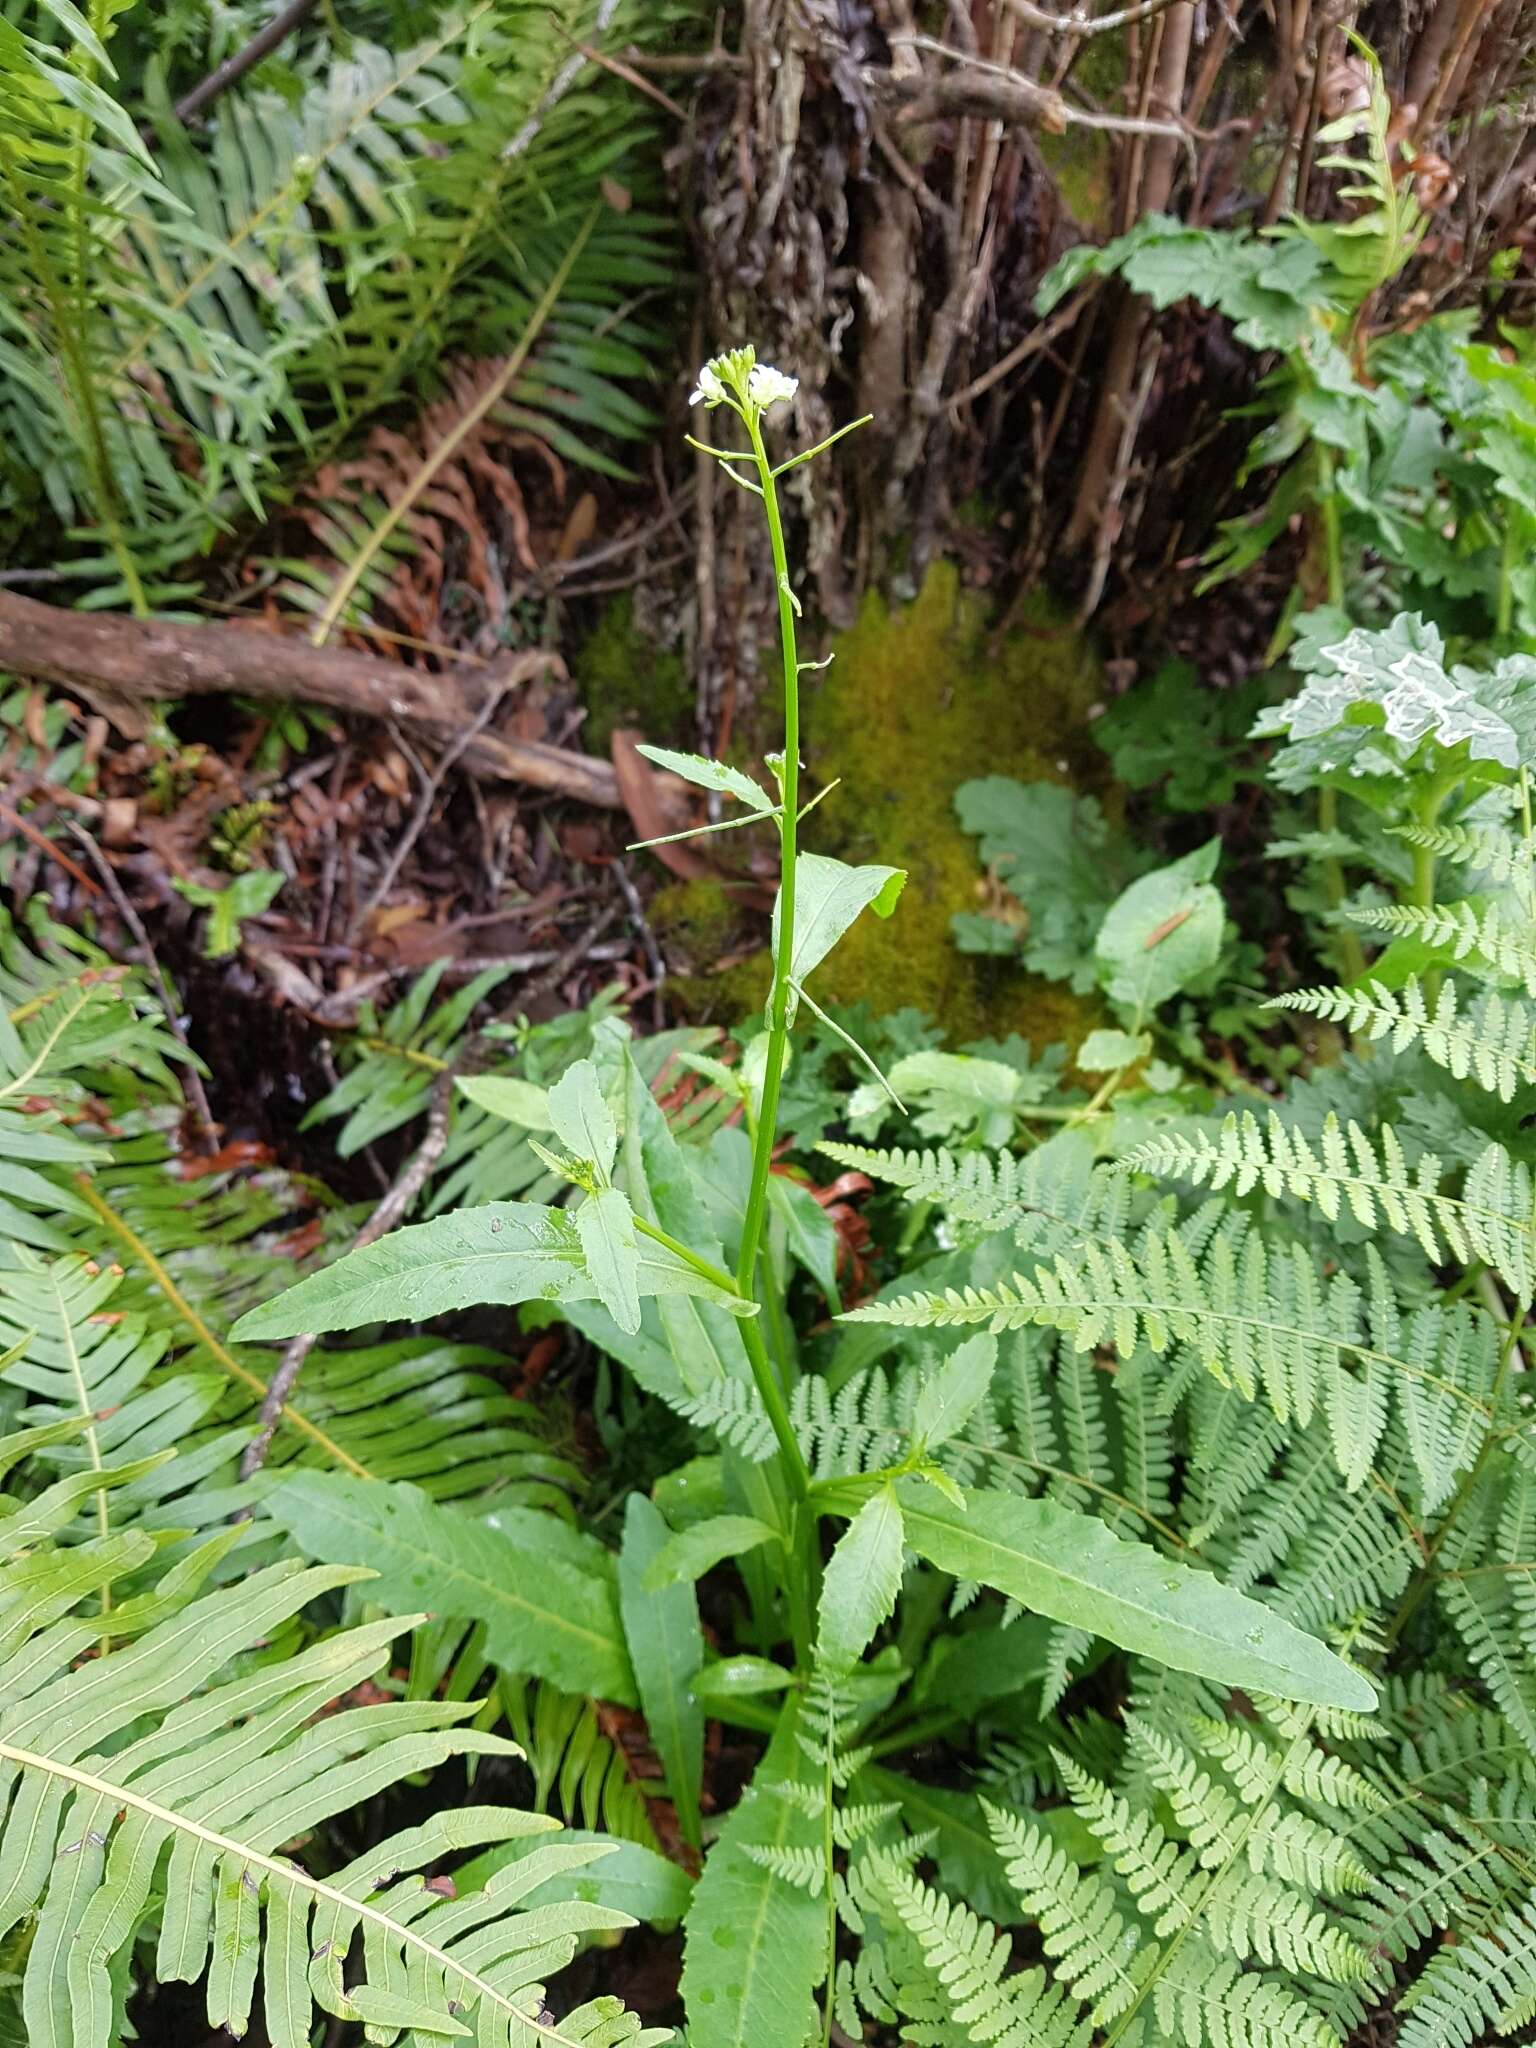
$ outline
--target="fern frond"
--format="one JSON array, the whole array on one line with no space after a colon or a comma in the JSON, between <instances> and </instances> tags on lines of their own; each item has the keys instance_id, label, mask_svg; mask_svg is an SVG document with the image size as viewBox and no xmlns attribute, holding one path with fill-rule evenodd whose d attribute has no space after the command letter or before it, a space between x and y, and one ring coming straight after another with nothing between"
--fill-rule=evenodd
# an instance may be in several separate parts
<instances>
[{"instance_id":1,"label":"fern frond","mask_svg":"<svg viewBox=\"0 0 1536 2048\"><path fill-rule=\"evenodd\" d=\"M1388 1038L1395 1053L1417 1044L1427 1056L1458 1079L1473 1078L1488 1091L1509 1102L1519 1087L1536 1082L1536 1011L1522 1001L1489 993L1468 1013L1459 1013L1454 985L1445 982L1431 1010L1420 982L1411 977L1398 992L1374 981L1365 987L1316 988L1276 997L1269 1006L1319 1016L1375 1041Z\"/></svg>"},{"instance_id":2,"label":"fern frond","mask_svg":"<svg viewBox=\"0 0 1536 2048\"><path fill-rule=\"evenodd\" d=\"M679 1400L673 1405L700 1429L709 1431L751 1463L764 1463L774 1455L776 1443L772 1425L754 1385L734 1380L722 1380L702 1395Z\"/></svg>"},{"instance_id":3,"label":"fern frond","mask_svg":"<svg viewBox=\"0 0 1536 2048\"><path fill-rule=\"evenodd\" d=\"M1536 931L1526 922L1517 922L1496 903L1484 905L1465 901L1426 908L1414 906L1379 906L1351 912L1352 921L1398 938L1412 939L1451 961L1519 982L1529 997L1536 998Z\"/></svg>"},{"instance_id":4,"label":"fern frond","mask_svg":"<svg viewBox=\"0 0 1536 2048\"><path fill-rule=\"evenodd\" d=\"M1487 1581L1446 1577L1440 1582L1439 1597L1471 1659L1512 1728L1536 1759L1536 1686L1513 1608L1502 1588L1490 1589Z\"/></svg>"},{"instance_id":5,"label":"fern frond","mask_svg":"<svg viewBox=\"0 0 1536 2048\"><path fill-rule=\"evenodd\" d=\"M1530 1901L1506 1913L1491 1927L1437 1953L1402 1999L1403 2011L1408 2015L1399 2032L1400 2048L1468 2048L1492 2031L1503 2038L1527 2023L1536 1994L1536 1902Z\"/></svg>"},{"instance_id":6,"label":"fern frond","mask_svg":"<svg viewBox=\"0 0 1536 2048\"><path fill-rule=\"evenodd\" d=\"M1070 1858L1037 1827L988 1805L986 1811L997 1850L1004 1862L1009 1880L1027 1914L1038 1922L1042 1943L1058 1975L1091 2010L1095 2025L1107 2025L1133 2004L1156 1950L1138 1943L1134 1930L1127 1927L1110 1886L1097 1877L1079 1871Z\"/></svg>"},{"instance_id":7,"label":"fern frond","mask_svg":"<svg viewBox=\"0 0 1536 2048\"><path fill-rule=\"evenodd\" d=\"M1387 1124L1375 1141L1354 1120L1345 1125L1330 1113L1316 1143L1272 1114L1264 1126L1249 1112L1225 1118L1217 1137L1170 1134L1151 1140L1129 1155L1127 1169L1174 1175L1240 1196L1255 1190L1314 1203L1330 1222L1346 1211L1368 1230L1383 1225L1416 1241L1430 1261L1482 1259L1526 1299L1536 1287L1530 1169L1491 1142L1470 1168L1460 1197L1441 1192L1442 1164L1427 1151L1411 1171L1396 1132Z\"/></svg>"},{"instance_id":8,"label":"fern frond","mask_svg":"<svg viewBox=\"0 0 1536 2048\"><path fill-rule=\"evenodd\" d=\"M1523 883L1528 889L1533 880L1530 854L1521 837L1497 826L1427 826L1409 824L1390 828L1393 836L1444 859L1473 870L1499 885Z\"/></svg>"},{"instance_id":9,"label":"fern frond","mask_svg":"<svg viewBox=\"0 0 1536 2048\"><path fill-rule=\"evenodd\" d=\"M1007 1936L987 1924L962 1903L949 1900L901 1869L885 1872L882 1888L901 1925L917 1946L926 1973L956 2031L941 2038L1035 2048L1086 2048L1093 2029L1077 2012L1075 2003L1037 1967L1006 1976L1012 1948ZM915 2002L910 1981L896 1991L909 2014ZM941 2039L925 2031L912 2039Z\"/></svg>"},{"instance_id":10,"label":"fern frond","mask_svg":"<svg viewBox=\"0 0 1536 2048\"><path fill-rule=\"evenodd\" d=\"M792 1887L818 1898L823 1895L826 1875L824 1860L820 1850L812 1847L791 1847L744 1844L745 1852L751 1860Z\"/></svg>"},{"instance_id":11,"label":"fern frond","mask_svg":"<svg viewBox=\"0 0 1536 2048\"><path fill-rule=\"evenodd\" d=\"M1327 1416L1336 1462L1353 1487L1363 1484L1394 1398L1428 1490L1436 1500L1448 1490L1449 1475L1469 1459L1496 1364L1496 1335L1488 1317L1463 1307L1425 1306L1404 1319L1380 1261L1368 1261L1370 1296L1344 1271L1322 1278L1310 1251L1239 1223L1201 1248L1202 1231L1150 1229L1135 1248L1112 1240L987 1288L954 1289L868 1304L844 1318L913 1327L984 1324L997 1331L1045 1324L1067 1332L1079 1351L1110 1343L1128 1361L1144 1346L1158 1356L1182 1344L1218 1379L1251 1400L1262 1394L1279 1422L1307 1425L1319 1411Z\"/></svg>"},{"instance_id":12,"label":"fern frond","mask_svg":"<svg viewBox=\"0 0 1536 2048\"><path fill-rule=\"evenodd\" d=\"M321 1877L284 1849L323 1819L451 1756L511 1747L458 1726L474 1709L451 1703L402 1701L322 1715L327 1703L378 1674L402 1625L392 1619L319 1640L293 1654L248 1659L316 1596L367 1574L284 1563L180 1603L129 1643L75 1667L76 1628L42 1614L25 1657L11 1659L0 1708L0 1930L35 1915L21 1992L29 2039L38 2048L105 2048L117 2029L113 1962L154 1916L160 1920L155 1969L162 1982L205 1980L209 2025L245 2032L260 1978L265 2026L273 2048L308 2048L315 2010L363 2024L453 2033L468 2016L484 2039L562 2043L653 2041L614 2001L600 2001L556 2027L539 2018L545 1980L573 1954L581 1932L631 1924L626 1915L582 1905L518 1911L521 1896L544 1876L592 1860L591 1846L552 1844L498 1872L483 1891L456 1900L427 1885L423 1874L451 1851L540 1832L540 1821L510 1809L451 1807ZM347 1968L362 1934L362 1975Z\"/></svg>"},{"instance_id":13,"label":"fern frond","mask_svg":"<svg viewBox=\"0 0 1536 2048\"><path fill-rule=\"evenodd\" d=\"M1124 1224L1126 1187L1114 1173L1095 1164L1091 1142L1080 1133L1063 1132L1022 1158L1006 1153L955 1153L943 1148L918 1151L825 1141L816 1148L841 1164L898 1187L913 1201L932 1202L953 1220L991 1230L1014 1229L1019 1243L1044 1255L1075 1244L1093 1231L1112 1233Z\"/></svg>"}]
</instances>

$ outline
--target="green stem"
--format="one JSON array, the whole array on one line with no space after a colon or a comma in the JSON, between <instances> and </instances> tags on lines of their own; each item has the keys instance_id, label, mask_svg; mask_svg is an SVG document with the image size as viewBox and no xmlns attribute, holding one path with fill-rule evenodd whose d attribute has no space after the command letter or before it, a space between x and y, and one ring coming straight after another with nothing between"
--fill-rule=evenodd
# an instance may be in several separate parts
<instances>
[{"instance_id":1,"label":"green stem","mask_svg":"<svg viewBox=\"0 0 1536 2048\"><path fill-rule=\"evenodd\" d=\"M1511 633L1513 602L1512 573L1515 551L1515 522L1511 508L1506 514L1500 557L1496 601L1495 635L1502 641Z\"/></svg>"},{"instance_id":2,"label":"green stem","mask_svg":"<svg viewBox=\"0 0 1536 2048\"><path fill-rule=\"evenodd\" d=\"M1424 910L1431 910L1435 904L1436 856L1430 848L1415 845L1413 849L1413 860L1409 899L1411 906ZM1436 780L1431 783L1415 809L1415 824L1426 830L1433 830L1445 802L1456 784ZM1443 976L1439 970L1429 969L1422 976L1426 1001L1433 1007L1438 1001Z\"/></svg>"},{"instance_id":3,"label":"green stem","mask_svg":"<svg viewBox=\"0 0 1536 2048\"><path fill-rule=\"evenodd\" d=\"M1351 981L1363 976L1367 965L1359 935L1345 927L1339 927L1336 935L1343 979ZM1331 909L1336 910L1342 905L1346 892L1342 865L1336 855L1328 855L1320 862L1320 874L1325 895ZM1318 792L1318 829L1320 834L1327 835L1337 832L1339 823L1338 792L1325 784Z\"/></svg>"},{"instance_id":4,"label":"green stem","mask_svg":"<svg viewBox=\"0 0 1536 2048\"><path fill-rule=\"evenodd\" d=\"M782 774L781 861L777 943L769 1011L769 1042L755 1138L751 1178L737 1269L738 1288L743 1295L753 1296L759 1249L766 1216L767 1186L776 1132L778 1104L789 1025L790 980L793 952L797 849L799 742L798 667L794 610L782 524L771 470L758 421L749 413L745 418L762 485L778 602L784 691L784 740Z\"/></svg>"},{"instance_id":5,"label":"green stem","mask_svg":"<svg viewBox=\"0 0 1536 2048\"><path fill-rule=\"evenodd\" d=\"M794 1432L781 1382L766 1348L758 1314L740 1318L742 1336L755 1381L786 1465L795 1499L805 1499L811 1486L809 1472ZM745 1297L737 1281L730 1274L694 1252L668 1232L637 1214L634 1221L637 1232L667 1249L714 1286L739 1299Z\"/></svg>"}]
</instances>

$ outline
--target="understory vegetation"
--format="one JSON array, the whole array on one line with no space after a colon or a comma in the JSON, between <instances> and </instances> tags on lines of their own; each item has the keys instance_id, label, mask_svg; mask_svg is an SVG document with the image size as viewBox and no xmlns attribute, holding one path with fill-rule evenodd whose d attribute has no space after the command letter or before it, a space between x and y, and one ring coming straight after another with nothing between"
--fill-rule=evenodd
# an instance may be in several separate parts
<instances>
[{"instance_id":1,"label":"understory vegetation","mask_svg":"<svg viewBox=\"0 0 1536 2048\"><path fill-rule=\"evenodd\" d=\"M1110 673L1076 615L1040 591L998 606L915 560L836 643L811 610L836 481L890 422L807 408L795 359L737 336L684 382L672 310L682 241L662 139L686 45L706 81L750 72L684 7L367 4L222 84L200 128L200 72L244 48L260 11L0 5L0 525L82 609L185 632L216 586L309 644L411 653L379 718L416 804L371 877L336 828L354 737L287 701L179 736L158 685L117 728L158 834L137 870L100 764L126 691L82 671L7 682L0 904L0 2042L643 2048L1462 2048L1536 2038L1536 372L1513 242L1480 297L1380 314L1413 280L1441 200L1374 51L1335 10L1322 25L1306 151L1330 198L1216 225L1154 208L1058 252L1034 297L1216 321L1249 368L1233 491L1191 565L1195 614L1265 591L1261 623L1202 674L1188 623ZM562 701L563 567L593 538L597 489L650 490L669 520L739 493L772 609L742 634L772 683L721 722L646 569L585 642L609 765L530 721ZM489 769L633 818L631 845L550 809L507 821L473 785L481 864L564 857L624 891L575 942L519 958L362 953L430 916L391 893L419 838L447 866L444 785L480 745ZM233 962L325 1038L325 1076L260 1143L212 1113L255 1050L190 1027L186 985ZM316 936L271 964L308 844L271 823L320 760L334 811ZM501 667L478 703L416 717L454 648ZM654 972L568 987L622 913ZM695 935L683 975L659 951L661 863ZM1129 9L1164 58L1191 7ZM975 693L926 751L921 698ZM148 932L123 883L170 874ZM271 794L232 802L222 744ZM385 756L353 811L394 800ZM687 419L688 498L666 480ZM149 642L174 680L188 642Z\"/></svg>"}]
</instances>

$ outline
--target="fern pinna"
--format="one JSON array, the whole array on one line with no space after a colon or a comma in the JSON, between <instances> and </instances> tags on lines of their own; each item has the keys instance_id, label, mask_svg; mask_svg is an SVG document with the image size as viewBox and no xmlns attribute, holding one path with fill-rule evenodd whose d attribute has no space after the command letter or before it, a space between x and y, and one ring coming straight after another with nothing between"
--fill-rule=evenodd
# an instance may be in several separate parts
<instances>
[{"instance_id":1,"label":"fern pinna","mask_svg":"<svg viewBox=\"0 0 1536 2048\"><path fill-rule=\"evenodd\" d=\"M1530 1628L1532 1458L1523 1394L1536 1221L1528 1135L1536 933L1525 743L1530 678L1509 662L1488 684L1463 669L1414 726L1389 699L1386 730L1439 777L1434 811L1456 794L1488 818L1518 807L1519 825L1408 825L1415 901L1359 911L1364 928L1410 936L1419 952L1406 975L1386 953L1373 979L1281 999L1280 1006L1345 1026L1376 1053L1296 1086L1264 1115L1176 1116L1094 1174L1120 1189L1121 1215L1110 1228L1063 1228L1080 1203L1042 1171L1059 1138L1017 1162L834 1146L836 1156L945 1211L954 1240L973 1249L928 1287L894 1286L851 1318L930 1342L977 1328L1000 1334L1050 1391L1018 1400L1003 1433L1028 1444L1025 1485L1082 1486L1089 1513L1152 1511L1125 1481L1141 1438L1132 1426L1099 1429L1100 1461L1060 1454L1064 1426L1092 1384L1101 1410L1147 1401L1179 1477L1148 1535L1362 1656L1383 1689L1376 1716L1297 1708L1133 1675L1109 1773L1030 1747L1033 1787L1056 1787L1096 1842L1090 1867L1004 1808L992 1812L995 1840L1067 2003L1046 2038L1210 2042L1338 2041L1391 2001L1402 2041L1438 2048L1515 2035L1536 2011L1530 1941L1533 1883L1523 1837L1536 1791L1536 1637ZM898 1876L887 1890L928 1969L914 2003L967 2039L1004 2034L1018 1990L977 1920ZM1331 708L1291 728L1293 758L1380 678L1408 696L1396 638L1357 634L1337 658ZM1060 1648L1039 1658L1046 1698L1061 1692Z\"/></svg>"}]
</instances>

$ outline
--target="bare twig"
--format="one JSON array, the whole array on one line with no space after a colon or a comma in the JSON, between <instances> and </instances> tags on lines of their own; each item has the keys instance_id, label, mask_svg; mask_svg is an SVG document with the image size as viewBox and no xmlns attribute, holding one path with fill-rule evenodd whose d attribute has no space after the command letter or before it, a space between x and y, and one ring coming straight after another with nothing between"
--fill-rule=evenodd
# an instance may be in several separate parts
<instances>
[{"instance_id":1,"label":"bare twig","mask_svg":"<svg viewBox=\"0 0 1536 2048\"><path fill-rule=\"evenodd\" d=\"M1065 15L1054 14L1033 4L1031 0L1006 0L1006 5L1028 26L1049 32L1083 38L1117 30L1150 19L1172 4L1174 0L1140 0L1140 4L1118 9L1103 15L1093 16L1083 7L1075 8Z\"/></svg>"},{"instance_id":2,"label":"bare twig","mask_svg":"<svg viewBox=\"0 0 1536 2048\"><path fill-rule=\"evenodd\" d=\"M655 1028L659 1030L664 1022L662 986L667 977L666 964L635 884L624 861L614 862L612 871L629 910L630 920L644 947L653 982L653 1015Z\"/></svg>"},{"instance_id":3,"label":"bare twig","mask_svg":"<svg viewBox=\"0 0 1536 2048\"><path fill-rule=\"evenodd\" d=\"M1104 132L1151 136L1179 145L1195 160L1194 141L1184 126L1174 121L1087 111L1074 106L1059 93L1039 85L1002 66L970 56L923 34L905 33L893 39L955 62L962 70L941 78L904 76L866 66L863 76L871 91L905 102L904 118L910 122L963 114L1005 121L1037 123L1053 134L1075 125Z\"/></svg>"},{"instance_id":4,"label":"bare twig","mask_svg":"<svg viewBox=\"0 0 1536 2048\"><path fill-rule=\"evenodd\" d=\"M590 59L579 47L577 52L563 64L533 111L502 151L502 161L510 161L526 152L538 134L545 118L581 74ZM606 33L618 10L619 0L602 0L592 30L596 38Z\"/></svg>"},{"instance_id":5,"label":"bare twig","mask_svg":"<svg viewBox=\"0 0 1536 2048\"><path fill-rule=\"evenodd\" d=\"M644 77L629 63L601 52L584 43L567 38L577 54L587 61L607 71L640 92L677 120L687 120L687 111L667 94Z\"/></svg>"},{"instance_id":6,"label":"bare twig","mask_svg":"<svg viewBox=\"0 0 1536 2048\"><path fill-rule=\"evenodd\" d=\"M211 1140L216 1128L196 1061L182 1023L176 992L138 915L113 868L94 838L71 820L64 822L96 869L107 892L159 985L168 1025L189 1057L185 1070L185 1089L204 1133Z\"/></svg>"},{"instance_id":7,"label":"bare twig","mask_svg":"<svg viewBox=\"0 0 1536 2048\"><path fill-rule=\"evenodd\" d=\"M460 732L488 687L544 672L565 673L558 653L536 647L506 654L481 672L436 674L350 651L318 648L298 639L235 623L190 623L67 610L0 589L0 669L57 683L86 696L119 719L126 708L172 696L228 693L311 702L440 734ZM616 778L609 763L548 744L481 732L464 754L466 767L481 777L522 782L604 808L619 806Z\"/></svg>"},{"instance_id":8,"label":"bare twig","mask_svg":"<svg viewBox=\"0 0 1536 2048\"><path fill-rule=\"evenodd\" d=\"M290 0L240 49L226 59L173 105L173 114L184 126L195 118L217 97L235 83L290 35L317 4L317 0Z\"/></svg>"},{"instance_id":9,"label":"bare twig","mask_svg":"<svg viewBox=\"0 0 1536 2048\"><path fill-rule=\"evenodd\" d=\"M1030 357L1046 349L1077 320L1081 311L1079 295L1073 294L1059 307L986 371L946 401L952 413L985 393Z\"/></svg>"},{"instance_id":10,"label":"bare twig","mask_svg":"<svg viewBox=\"0 0 1536 2048\"><path fill-rule=\"evenodd\" d=\"M431 773L425 779L420 798L406 827L398 839L378 880L356 915L354 924L363 924L383 900L424 827L449 772L488 724L498 708L509 685L504 681L496 685L469 725L444 749Z\"/></svg>"},{"instance_id":11,"label":"bare twig","mask_svg":"<svg viewBox=\"0 0 1536 2048\"><path fill-rule=\"evenodd\" d=\"M456 1077L484 1054L489 1024L472 1035L438 1073L432 1089L423 1137L405 1168L387 1190L349 1249L356 1251L374 1243L405 1221L445 1151L451 1127ZM269 1385L260 1410L258 1431L241 1455L240 1478L250 1479L265 1463L283 1413L305 1363L318 1338L315 1333L302 1333L291 1340ZM618 906L610 902L572 945L561 951L543 975L519 990L520 1002L531 1001L558 983L565 973L591 955L596 942L618 916ZM252 1511L244 1507L235 1519L248 1519ZM507 1013L502 1011L489 1021L497 1024Z\"/></svg>"}]
</instances>

